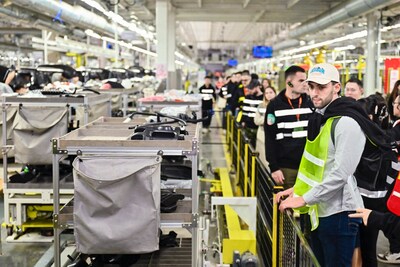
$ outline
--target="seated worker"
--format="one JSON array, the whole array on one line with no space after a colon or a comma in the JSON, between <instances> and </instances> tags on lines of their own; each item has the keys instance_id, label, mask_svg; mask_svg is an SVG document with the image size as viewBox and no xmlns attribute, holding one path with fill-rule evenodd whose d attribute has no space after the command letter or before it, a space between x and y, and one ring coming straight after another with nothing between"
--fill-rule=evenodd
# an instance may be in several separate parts
<instances>
[{"instance_id":1,"label":"seated worker","mask_svg":"<svg viewBox=\"0 0 400 267\"><path fill-rule=\"evenodd\" d=\"M28 88L23 84L17 84L16 86L15 84L14 91L20 95L22 95L26 94L29 90L29 88Z\"/></svg>"},{"instance_id":2,"label":"seated worker","mask_svg":"<svg viewBox=\"0 0 400 267\"><path fill-rule=\"evenodd\" d=\"M13 81L15 76L16 76L15 68L16 67L12 66L9 68L4 66L0 66L0 95L4 93L13 93L12 87L12 81Z\"/></svg>"}]
</instances>

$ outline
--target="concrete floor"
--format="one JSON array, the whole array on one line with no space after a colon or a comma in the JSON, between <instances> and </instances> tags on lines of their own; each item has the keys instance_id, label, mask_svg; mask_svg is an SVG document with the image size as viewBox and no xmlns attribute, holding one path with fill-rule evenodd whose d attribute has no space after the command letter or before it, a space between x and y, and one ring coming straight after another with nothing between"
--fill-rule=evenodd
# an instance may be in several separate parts
<instances>
[{"instance_id":1,"label":"concrete floor","mask_svg":"<svg viewBox=\"0 0 400 267\"><path fill-rule=\"evenodd\" d=\"M0 267L43 267L41 266L35 266L37 262L52 244L50 243L9 243L5 242L6 232L3 227L1 231L0 256ZM223 138L221 138L222 132L221 128L217 128L219 124L219 120L217 118L213 120L212 127L210 132L202 135L201 158L201 164L202 168L207 174L206 170L207 164L211 164L212 168L221 167L226 167L225 156L222 148ZM381 234L378 241L378 253L388 250L388 244L386 239ZM0 218L3 218L3 199L1 196L0 201ZM379 264L380 267L389 266L395 266L393 265L389 265ZM2 173L1 168L0 173Z\"/></svg>"}]
</instances>

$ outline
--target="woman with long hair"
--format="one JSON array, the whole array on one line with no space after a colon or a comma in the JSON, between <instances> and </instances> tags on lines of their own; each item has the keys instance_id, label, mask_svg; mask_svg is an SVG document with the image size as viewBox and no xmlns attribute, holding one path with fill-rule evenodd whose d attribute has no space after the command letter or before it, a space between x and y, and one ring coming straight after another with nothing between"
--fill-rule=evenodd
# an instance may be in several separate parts
<instances>
[{"instance_id":1,"label":"woman with long hair","mask_svg":"<svg viewBox=\"0 0 400 267\"><path fill-rule=\"evenodd\" d=\"M400 80L397 80L395 83L393 88L388 98L387 99L387 104L388 110L390 117L390 119L392 123L399 119L394 114L394 110L393 103L397 97L399 94L400 96Z\"/></svg>"},{"instance_id":2,"label":"woman with long hair","mask_svg":"<svg viewBox=\"0 0 400 267\"><path fill-rule=\"evenodd\" d=\"M276 95L276 91L273 87L269 86L265 88L264 89L264 95L263 102L258 106L254 119L254 123L259 126L257 131L256 144L256 149L258 153L259 151L259 157L264 166L268 168L268 162L266 161L265 150L265 142L264 127L265 115L266 109L269 103Z\"/></svg>"}]
</instances>

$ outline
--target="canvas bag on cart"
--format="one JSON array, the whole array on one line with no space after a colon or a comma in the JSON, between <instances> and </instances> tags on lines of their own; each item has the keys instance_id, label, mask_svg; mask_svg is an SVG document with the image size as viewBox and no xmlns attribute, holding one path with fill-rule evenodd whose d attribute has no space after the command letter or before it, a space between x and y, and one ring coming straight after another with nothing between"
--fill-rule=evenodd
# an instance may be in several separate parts
<instances>
[{"instance_id":1,"label":"canvas bag on cart","mask_svg":"<svg viewBox=\"0 0 400 267\"><path fill-rule=\"evenodd\" d=\"M161 160L160 156L121 157L104 155L98 156L79 156L73 161L74 191L74 229L77 251L87 254L132 254L153 252L159 249L160 205L160 166Z\"/></svg>"},{"instance_id":2,"label":"canvas bag on cart","mask_svg":"<svg viewBox=\"0 0 400 267\"><path fill-rule=\"evenodd\" d=\"M68 117L68 107L38 107L20 106L14 120L13 129L13 135L15 151L15 162L26 164L31 164L35 165L44 164L52 164L52 152L51 139L65 135L67 133Z\"/></svg>"},{"instance_id":3,"label":"canvas bag on cart","mask_svg":"<svg viewBox=\"0 0 400 267\"><path fill-rule=\"evenodd\" d=\"M102 116L111 116L110 102L102 102L104 103L99 103L95 105L90 105L86 107L76 107L76 115L75 119L80 122L80 126L84 125L85 111L88 112L88 120L87 124L97 119Z\"/></svg>"}]
</instances>

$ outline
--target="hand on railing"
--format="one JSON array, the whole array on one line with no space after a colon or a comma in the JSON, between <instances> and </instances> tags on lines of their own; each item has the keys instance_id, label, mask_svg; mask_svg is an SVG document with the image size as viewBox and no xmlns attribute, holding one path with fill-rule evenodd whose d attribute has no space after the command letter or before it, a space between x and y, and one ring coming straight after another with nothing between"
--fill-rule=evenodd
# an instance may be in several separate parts
<instances>
[{"instance_id":1,"label":"hand on railing","mask_svg":"<svg viewBox=\"0 0 400 267\"><path fill-rule=\"evenodd\" d=\"M272 177L276 184L281 185L284 183L285 178L283 172L281 170L277 170L271 173Z\"/></svg>"},{"instance_id":2,"label":"hand on railing","mask_svg":"<svg viewBox=\"0 0 400 267\"><path fill-rule=\"evenodd\" d=\"M283 199L287 197L291 197L293 196L294 188L292 188L294 187L290 188L284 191L282 191L276 194L274 199L274 203L279 203L284 200Z\"/></svg>"},{"instance_id":3,"label":"hand on railing","mask_svg":"<svg viewBox=\"0 0 400 267\"><path fill-rule=\"evenodd\" d=\"M295 197L291 196L282 201L279 206L279 209L282 213L285 209L292 208L298 208L302 207L306 205L306 203L303 198L304 197Z\"/></svg>"}]
</instances>

